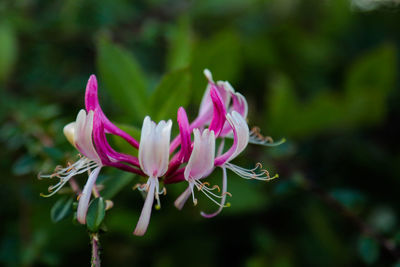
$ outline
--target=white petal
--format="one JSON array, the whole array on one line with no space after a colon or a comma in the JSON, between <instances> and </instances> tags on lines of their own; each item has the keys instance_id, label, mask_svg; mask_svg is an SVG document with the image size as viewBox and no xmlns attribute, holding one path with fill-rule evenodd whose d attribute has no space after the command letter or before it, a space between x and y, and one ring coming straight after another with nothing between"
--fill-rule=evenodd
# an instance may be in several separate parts
<instances>
[{"instance_id":1,"label":"white petal","mask_svg":"<svg viewBox=\"0 0 400 267\"><path fill-rule=\"evenodd\" d=\"M185 169L184 175L186 180L193 179L199 179L205 177L212 170L214 166L215 150L215 137L214 132L207 129L201 134L199 129L194 129L194 144L192 153L190 157L187 165Z\"/></svg>"},{"instance_id":2,"label":"white petal","mask_svg":"<svg viewBox=\"0 0 400 267\"><path fill-rule=\"evenodd\" d=\"M95 183L99 173L101 169L101 167L96 167L90 174L84 188L80 197L77 212L77 219L81 224L85 224L86 222L86 216L90 199L92 191L92 189Z\"/></svg>"},{"instance_id":3,"label":"white petal","mask_svg":"<svg viewBox=\"0 0 400 267\"><path fill-rule=\"evenodd\" d=\"M151 117L146 117L143 123L139 148L139 159L140 165L143 170L148 176L159 177L165 174L168 167L169 153L170 138L172 123L171 119L168 122L162 121L157 125L149 119Z\"/></svg>"},{"instance_id":4,"label":"white petal","mask_svg":"<svg viewBox=\"0 0 400 267\"><path fill-rule=\"evenodd\" d=\"M75 147L76 147L75 142L75 134L76 122L72 122L68 124L63 128L63 132L69 142Z\"/></svg>"},{"instance_id":5,"label":"white petal","mask_svg":"<svg viewBox=\"0 0 400 267\"><path fill-rule=\"evenodd\" d=\"M101 161L99 157L93 144L92 131L93 133L93 124L94 112L90 111L86 116L85 110L80 110L77 117L75 124L74 135L74 142L78 150L87 157L92 160L96 162L101 163Z\"/></svg>"},{"instance_id":6,"label":"white petal","mask_svg":"<svg viewBox=\"0 0 400 267\"><path fill-rule=\"evenodd\" d=\"M190 196L192 192L190 186L188 186L184 192L175 200L174 204L177 209L181 210L186 202Z\"/></svg>"},{"instance_id":7,"label":"white petal","mask_svg":"<svg viewBox=\"0 0 400 267\"><path fill-rule=\"evenodd\" d=\"M204 69L204 70L203 72L206 77L209 81L213 82L213 79L211 71L208 69Z\"/></svg>"},{"instance_id":8,"label":"white petal","mask_svg":"<svg viewBox=\"0 0 400 267\"><path fill-rule=\"evenodd\" d=\"M246 147L248 143L249 139L249 129L247 123L243 117L238 113L234 110L233 112L229 114L228 113L226 117L228 121L237 133L237 142L238 142L235 150L233 154L229 157L228 161L229 161L234 158L243 151Z\"/></svg>"},{"instance_id":9,"label":"white petal","mask_svg":"<svg viewBox=\"0 0 400 267\"><path fill-rule=\"evenodd\" d=\"M149 223L152 210L152 207L154 199L156 184L158 182L157 178L150 178L148 179L153 179L155 180L150 180L149 188L143 208L138 222L136 227L134 231L134 234L138 236L143 236L147 230L148 225Z\"/></svg>"}]
</instances>

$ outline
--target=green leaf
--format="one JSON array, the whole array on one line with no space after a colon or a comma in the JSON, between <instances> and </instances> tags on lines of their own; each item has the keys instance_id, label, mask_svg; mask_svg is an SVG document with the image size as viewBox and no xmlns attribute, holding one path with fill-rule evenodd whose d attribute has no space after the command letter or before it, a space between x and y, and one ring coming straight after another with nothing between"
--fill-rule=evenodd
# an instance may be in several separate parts
<instances>
[{"instance_id":1,"label":"green leaf","mask_svg":"<svg viewBox=\"0 0 400 267\"><path fill-rule=\"evenodd\" d=\"M72 212L72 207L73 199L74 198L65 196L59 199L58 199L51 209L51 220L54 222L58 222L70 215Z\"/></svg>"},{"instance_id":2,"label":"green leaf","mask_svg":"<svg viewBox=\"0 0 400 267\"><path fill-rule=\"evenodd\" d=\"M240 70L242 62L241 43L237 34L234 31L226 30L204 40L195 44L192 56L192 86L194 94L194 99L199 102L206 88L207 81L202 71L207 68L212 72L213 76L216 80L227 80L234 84L237 79L236 77Z\"/></svg>"},{"instance_id":3,"label":"green leaf","mask_svg":"<svg viewBox=\"0 0 400 267\"><path fill-rule=\"evenodd\" d=\"M103 181L102 184L104 185L104 189L102 190L101 194L104 199L111 199L119 192L123 189L130 183L131 183L135 176L134 174L125 172L121 174L116 176L110 176Z\"/></svg>"},{"instance_id":4,"label":"green leaf","mask_svg":"<svg viewBox=\"0 0 400 267\"><path fill-rule=\"evenodd\" d=\"M14 31L10 24L4 22L0 22L0 82L5 81L12 70L17 58L17 39Z\"/></svg>"},{"instance_id":5,"label":"green leaf","mask_svg":"<svg viewBox=\"0 0 400 267\"><path fill-rule=\"evenodd\" d=\"M137 156L138 152L138 150L137 149L133 147L122 138L118 136L114 135L111 135L111 139L113 143L113 144L118 150L119 151L133 156ZM141 129L136 127L132 125L124 124L116 124L117 126L118 127L127 133L134 138L139 141L140 139L141 133Z\"/></svg>"},{"instance_id":6,"label":"green leaf","mask_svg":"<svg viewBox=\"0 0 400 267\"><path fill-rule=\"evenodd\" d=\"M358 247L358 251L362 260L367 264L370 265L374 264L378 259L379 257L379 246L375 240L371 238L363 236L359 240Z\"/></svg>"},{"instance_id":7,"label":"green leaf","mask_svg":"<svg viewBox=\"0 0 400 267\"><path fill-rule=\"evenodd\" d=\"M33 171L35 163L35 159L30 155L24 155L17 160L12 167L12 171L14 175L24 175L29 173Z\"/></svg>"},{"instance_id":8,"label":"green leaf","mask_svg":"<svg viewBox=\"0 0 400 267\"><path fill-rule=\"evenodd\" d=\"M115 101L119 105L124 109L124 111L134 119L139 120L146 114L147 109L148 97L147 93L148 83L146 78L139 65L131 53L103 38L99 42L98 46L97 65L99 70L100 76L104 82L111 96Z\"/></svg>"},{"instance_id":9,"label":"green leaf","mask_svg":"<svg viewBox=\"0 0 400 267\"><path fill-rule=\"evenodd\" d=\"M182 16L178 21L176 26L170 30L169 35L168 33L169 48L166 61L167 69L171 71L174 70L189 66L191 54L192 46L191 34L189 20L188 16Z\"/></svg>"},{"instance_id":10,"label":"green leaf","mask_svg":"<svg viewBox=\"0 0 400 267\"><path fill-rule=\"evenodd\" d=\"M87 227L90 231L94 232L98 231L99 228L105 216L105 210L106 206L105 202L101 196L100 198L96 198L92 200L89 206L86 219L87 223Z\"/></svg>"},{"instance_id":11,"label":"green leaf","mask_svg":"<svg viewBox=\"0 0 400 267\"><path fill-rule=\"evenodd\" d=\"M278 77L277 81L271 84L272 89L270 95L266 96L266 121L271 135L275 136L296 137L303 137L334 129L349 129L359 127L363 125L372 125L380 121L386 112L386 102L390 92L394 87L397 69L396 62L396 51L392 45L384 45L373 50L358 59L351 68L344 84L344 92L339 93L328 90L322 90L311 99L303 103L295 93L295 89L291 84L290 80L282 75Z\"/></svg>"},{"instance_id":12,"label":"green leaf","mask_svg":"<svg viewBox=\"0 0 400 267\"><path fill-rule=\"evenodd\" d=\"M386 101L389 93L395 86L397 70L396 50L394 46L387 44L370 51L356 60L349 70L345 86L346 92L347 116L351 122L358 123L371 124L377 122L385 115L386 109Z\"/></svg>"},{"instance_id":13,"label":"green leaf","mask_svg":"<svg viewBox=\"0 0 400 267\"><path fill-rule=\"evenodd\" d=\"M181 106L185 106L189 102L190 92L190 75L188 67L183 69L177 70L164 75L160 83L154 91L150 100L150 104L152 112L152 119L156 121L163 119L176 118L177 113L177 109Z\"/></svg>"}]
</instances>

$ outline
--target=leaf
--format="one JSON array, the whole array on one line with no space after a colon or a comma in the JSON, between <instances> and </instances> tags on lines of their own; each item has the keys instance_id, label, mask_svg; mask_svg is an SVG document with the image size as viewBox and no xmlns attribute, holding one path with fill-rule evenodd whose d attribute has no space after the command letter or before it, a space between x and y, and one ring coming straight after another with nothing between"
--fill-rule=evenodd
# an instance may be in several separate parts
<instances>
[{"instance_id":1,"label":"leaf","mask_svg":"<svg viewBox=\"0 0 400 267\"><path fill-rule=\"evenodd\" d=\"M345 85L346 92L347 116L352 122L368 124L374 123L380 120L384 115L386 111L386 101L389 93L395 86L397 68L396 51L394 45L383 45L358 58L349 70Z\"/></svg>"},{"instance_id":2,"label":"leaf","mask_svg":"<svg viewBox=\"0 0 400 267\"><path fill-rule=\"evenodd\" d=\"M60 221L68 216L72 213L72 208L73 198L71 197L66 197L66 196L59 199L58 199L51 209L51 220L56 223Z\"/></svg>"},{"instance_id":3,"label":"leaf","mask_svg":"<svg viewBox=\"0 0 400 267\"><path fill-rule=\"evenodd\" d=\"M370 265L374 264L378 259L380 254L379 250L379 246L375 240L371 238L363 236L364 237L360 237L358 244L358 251L362 260L367 264Z\"/></svg>"},{"instance_id":4,"label":"leaf","mask_svg":"<svg viewBox=\"0 0 400 267\"><path fill-rule=\"evenodd\" d=\"M86 219L87 223L87 227L90 231L94 232L98 231L99 228L105 216L105 209L106 205L105 202L101 196L100 198L96 198L92 200L89 206Z\"/></svg>"},{"instance_id":5,"label":"leaf","mask_svg":"<svg viewBox=\"0 0 400 267\"><path fill-rule=\"evenodd\" d=\"M5 81L12 70L17 58L17 39L14 31L10 24L4 22L0 22L0 82Z\"/></svg>"},{"instance_id":6,"label":"leaf","mask_svg":"<svg viewBox=\"0 0 400 267\"><path fill-rule=\"evenodd\" d=\"M24 175L29 173L33 171L35 163L35 159L30 155L24 155L17 160L12 167L12 171L14 175Z\"/></svg>"},{"instance_id":7,"label":"leaf","mask_svg":"<svg viewBox=\"0 0 400 267\"><path fill-rule=\"evenodd\" d=\"M334 129L350 129L366 125L372 125L380 120L386 113L386 102L390 92L394 88L395 76L397 69L395 57L396 52L393 46L389 45L384 45L373 50L359 58L350 69L349 73L344 84L344 92L340 93L325 90L315 95L310 100L303 102L297 96L293 87L289 79L284 77L284 75L280 75L277 82L271 84L272 89L270 95L266 97L266 103L267 109L265 115L271 135L275 136L296 137L300 138Z\"/></svg>"},{"instance_id":8,"label":"leaf","mask_svg":"<svg viewBox=\"0 0 400 267\"><path fill-rule=\"evenodd\" d=\"M190 74L188 68L181 69L171 72L164 75L161 81L152 95L150 100L150 104L152 112L152 119L156 121L163 119L168 119L170 118L175 119L177 115L177 111L180 106L185 106L189 101L190 91Z\"/></svg>"},{"instance_id":9,"label":"leaf","mask_svg":"<svg viewBox=\"0 0 400 267\"><path fill-rule=\"evenodd\" d=\"M111 96L119 106L120 104L126 113L136 120L141 119L147 112L148 95L147 94L148 83L146 78L139 65L131 53L103 38L99 42L97 60L97 65L99 70L100 76L103 80Z\"/></svg>"},{"instance_id":10,"label":"leaf","mask_svg":"<svg viewBox=\"0 0 400 267\"><path fill-rule=\"evenodd\" d=\"M127 143L124 139L120 137L115 135L111 135L111 139L114 145L117 149L119 151L133 156L137 156L138 152L138 150ZM127 133L135 139L139 141L140 139L141 133L141 129L136 127L132 125L124 124L116 124L119 128Z\"/></svg>"},{"instance_id":11,"label":"leaf","mask_svg":"<svg viewBox=\"0 0 400 267\"><path fill-rule=\"evenodd\" d=\"M192 47L191 34L189 20L188 16L183 16L179 18L176 26L170 30L168 37L169 44L169 48L166 61L167 69L171 71L174 70L189 66L191 54Z\"/></svg>"},{"instance_id":12,"label":"leaf","mask_svg":"<svg viewBox=\"0 0 400 267\"><path fill-rule=\"evenodd\" d=\"M111 199L119 192L123 189L130 183L131 183L135 176L134 174L130 173L125 173L125 172L120 175L114 176L110 176L103 181L102 184L104 185L104 189L102 190L101 194L104 199Z\"/></svg>"},{"instance_id":13,"label":"leaf","mask_svg":"<svg viewBox=\"0 0 400 267\"><path fill-rule=\"evenodd\" d=\"M242 62L241 43L237 34L234 31L226 30L195 44L192 56L192 86L194 94L194 100L199 102L205 90L207 82L203 74L203 70L207 68L212 72L213 76L216 80L227 80L234 84L237 79L236 77L241 69Z\"/></svg>"}]
</instances>

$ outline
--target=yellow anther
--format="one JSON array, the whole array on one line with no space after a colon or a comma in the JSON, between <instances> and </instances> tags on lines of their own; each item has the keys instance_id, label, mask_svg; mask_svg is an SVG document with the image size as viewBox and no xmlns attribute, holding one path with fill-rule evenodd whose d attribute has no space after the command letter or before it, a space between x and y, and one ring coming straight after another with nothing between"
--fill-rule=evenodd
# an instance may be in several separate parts
<instances>
[{"instance_id":1,"label":"yellow anther","mask_svg":"<svg viewBox=\"0 0 400 267\"><path fill-rule=\"evenodd\" d=\"M162 209L161 208L161 206L157 204L156 206L155 204L155 209L158 210Z\"/></svg>"},{"instance_id":2,"label":"yellow anther","mask_svg":"<svg viewBox=\"0 0 400 267\"><path fill-rule=\"evenodd\" d=\"M231 207L231 203L229 202L227 203L226 203L225 207Z\"/></svg>"}]
</instances>

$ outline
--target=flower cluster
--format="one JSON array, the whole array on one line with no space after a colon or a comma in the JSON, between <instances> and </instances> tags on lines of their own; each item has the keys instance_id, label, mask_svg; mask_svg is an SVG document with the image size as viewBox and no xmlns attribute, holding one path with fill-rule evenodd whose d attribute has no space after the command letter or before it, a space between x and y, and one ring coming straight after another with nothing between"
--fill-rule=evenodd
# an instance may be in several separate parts
<instances>
[{"instance_id":1,"label":"flower cluster","mask_svg":"<svg viewBox=\"0 0 400 267\"><path fill-rule=\"evenodd\" d=\"M179 134L171 141L172 120L160 121L157 125L148 115L144 119L139 142L111 122L105 115L100 106L98 98L98 87L96 78L93 74L87 83L85 99L85 110L79 111L76 121L64 126L64 133L69 142L80 152L81 156L77 162L65 168L57 168L52 175L40 175L41 178L58 178L59 182L49 188L49 196L54 194L74 176L85 172L89 173L87 181L78 198L77 219L81 224L85 224L90 199L100 170L105 166L110 166L142 176L147 177L147 183L137 185L138 190L147 193L143 208L139 220L133 234L140 236L145 234L150 220L154 199L158 202L156 207L160 207L160 195L166 193L165 187L160 189L160 179L164 185L181 182L186 182L188 186L184 192L176 199L175 206L180 210L191 195L193 203L197 204L195 190L200 191L215 203L218 207L217 211L211 214L200 212L202 216L209 218L219 214L224 207L230 206L226 201L226 197L231 195L227 190L227 169L246 179L254 179L268 181L276 177L270 177L268 173L259 163L252 169L246 169L231 163L246 147L250 143L265 145L276 145L272 141L262 136L257 129L250 131L246 121L248 106L246 99L239 93L226 81L214 82L209 69L203 72L209 82L202 100L197 118L190 123L184 108L180 107L177 112L177 120L179 128ZM106 134L118 135L138 151L138 157L119 152L113 149L107 140ZM222 190L216 185L212 186L202 180L213 172L216 167L222 168ZM225 148L225 138L233 139L233 143L229 148Z\"/></svg>"}]
</instances>

